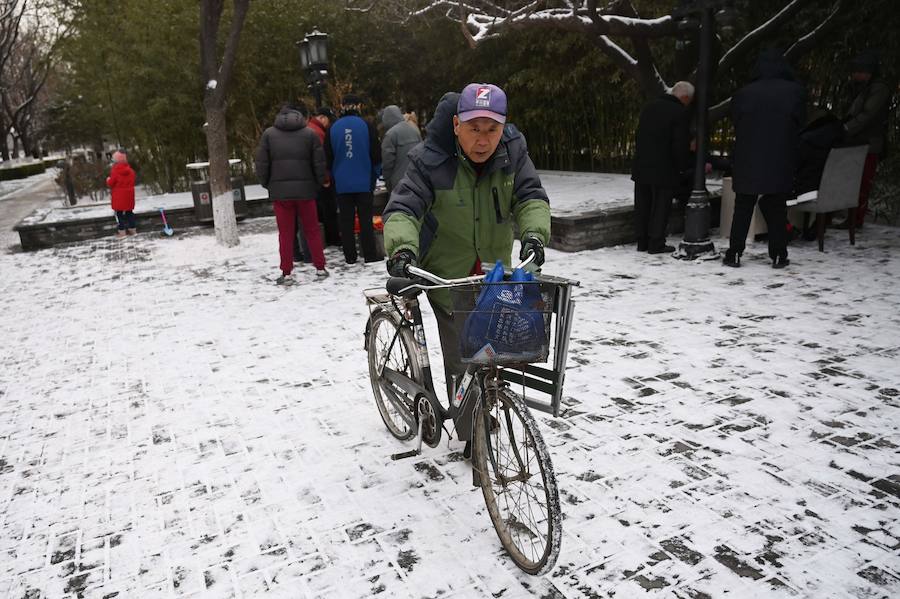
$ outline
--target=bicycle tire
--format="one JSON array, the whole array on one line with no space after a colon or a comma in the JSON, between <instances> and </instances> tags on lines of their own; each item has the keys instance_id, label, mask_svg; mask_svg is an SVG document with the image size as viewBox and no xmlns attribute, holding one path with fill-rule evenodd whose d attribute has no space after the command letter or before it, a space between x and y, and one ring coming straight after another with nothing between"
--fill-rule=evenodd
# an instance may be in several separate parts
<instances>
[{"instance_id":1,"label":"bicycle tire","mask_svg":"<svg viewBox=\"0 0 900 599\"><path fill-rule=\"evenodd\" d=\"M473 464L478 472L483 495L491 520L503 546L513 561L521 570L533 575L543 574L553 568L559 555L562 531L560 506L557 483L547 447L540 433L536 421L521 398L501 384L487 386L480 407L476 410L473 437ZM524 481L507 482L501 479L525 476ZM529 503L522 510L518 503L523 500ZM497 424L495 428L489 416L493 416Z\"/></svg>"},{"instance_id":2,"label":"bicycle tire","mask_svg":"<svg viewBox=\"0 0 900 599\"><path fill-rule=\"evenodd\" d=\"M378 373L384 360L393 369L404 374L413 380L422 382L421 370L416 358L414 338L410 329L400 326L388 312L382 311L375 314L372 318L368 342L368 363L370 380L376 405L383 421L390 433L399 440L408 440L417 432L415 428L410 426L398 413L396 408L384 395L383 385L389 385L400 397L407 398L403 392L386 381L380 379ZM411 399L406 403L410 413L416 414ZM399 335L391 348L391 342L399 328Z\"/></svg>"}]
</instances>

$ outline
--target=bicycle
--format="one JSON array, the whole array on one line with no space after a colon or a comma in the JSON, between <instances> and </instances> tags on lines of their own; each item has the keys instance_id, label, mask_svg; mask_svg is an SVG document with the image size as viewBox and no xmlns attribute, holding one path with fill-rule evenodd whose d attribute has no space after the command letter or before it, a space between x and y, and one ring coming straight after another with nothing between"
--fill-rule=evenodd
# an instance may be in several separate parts
<instances>
[{"instance_id":1,"label":"bicycle","mask_svg":"<svg viewBox=\"0 0 900 599\"><path fill-rule=\"evenodd\" d=\"M539 275L533 283L541 293L535 309L543 326L540 352L524 355L462 355L467 368L461 379L451 381L454 391L445 408L435 393L418 296L423 291L448 288L453 296L453 319L462 319L476 313L478 295L485 286L484 275L446 280L420 268L408 267L407 272L413 278L389 278L385 289L369 289L364 292L370 311L365 333L370 378L377 408L389 432L402 442L417 437L417 448L390 456L395 460L421 455L422 443L434 448L439 444L447 420L452 421L458 438L467 442L464 457L471 458L474 486L480 486L489 514L504 549L520 569L532 575L546 573L556 564L561 542L561 512L556 479L549 453L529 406L558 415L573 308L570 289L579 282L556 277ZM554 320L553 370L533 365L549 359L550 321ZM549 403L524 396L525 387L551 395ZM523 384L522 395L513 391L511 383ZM532 255L517 268L531 262Z\"/></svg>"}]
</instances>

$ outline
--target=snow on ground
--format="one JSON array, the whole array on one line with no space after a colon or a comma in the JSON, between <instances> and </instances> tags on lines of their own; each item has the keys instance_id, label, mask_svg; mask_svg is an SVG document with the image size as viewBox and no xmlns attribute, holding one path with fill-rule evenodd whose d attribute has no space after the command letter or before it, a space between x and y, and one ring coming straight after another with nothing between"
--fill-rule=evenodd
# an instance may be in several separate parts
<instances>
[{"instance_id":1,"label":"snow on ground","mask_svg":"<svg viewBox=\"0 0 900 599\"><path fill-rule=\"evenodd\" d=\"M50 168L43 173L20 179L0 181L0 201L8 198L12 196L17 192L23 189L37 185L47 180L51 180L56 176L57 170L54 168Z\"/></svg>"},{"instance_id":2,"label":"snow on ground","mask_svg":"<svg viewBox=\"0 0 900 599\"><path fill-rule=\"evenodd\" d=\"M684 263L619 247L572 254L548 250L547 272L580 279L562 418L539 417L559 478L565 518L559 565L543 579L523 575L505 558L456 440L414 459L394 462L388 456L409 447L388 435L372 402L362 336L367 314L361 290L384 282L383 264L345 266L335 248L327 251L332 277L316 282L311 266L298 267L298 287L276 287L277 241L272 218L244 222L238 248L220 249L209 230L182 231L171 240L145 233L121 242L102 240L37 252L0 255L0 591L0 597L454 597L761 597L895 597L900 595L900 347L900 240L895 229L867 225L852 248L841 233L829 232L824 254L809 244L791 247L791 267L772 271L762 244L750 247L739 270L713 262Z\"/></svg>"}]
</instances>

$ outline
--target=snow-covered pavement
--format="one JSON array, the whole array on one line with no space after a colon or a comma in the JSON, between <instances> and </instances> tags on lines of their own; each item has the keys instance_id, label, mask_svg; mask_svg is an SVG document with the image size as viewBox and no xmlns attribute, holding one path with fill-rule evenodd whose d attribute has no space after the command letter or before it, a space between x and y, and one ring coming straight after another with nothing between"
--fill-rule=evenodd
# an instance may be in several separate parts
<instances>
[{"instance_id":1,"label":"snow-covered pavement","mask_svg":"<svg viewBox=\"0 0 900 599\"><path fill-rule=\"evenodd\" d=\"M388 455L406 448L387 434L371 399L362 340L366 311L361 291L384 280L383 264L343 266L338 250L328 249L332 277L318 283L310 266L298 270L301 286L276 287L277 242L272 218L242 224L239 248L219 249L208 229L165 239L146 233L122 242L103 240L26 254L0 254L0 598L67 597L494 597L863 598L900 596L900 241L899 230L867 225L852 248L838 232L829 232L824 254L810 244L790 247L792 265L782 272L770 269L763 244L750 247L739 270L712 263L683 263L621 247L571 254L549 251L547 272L580 279L563 417L538 416L558 473L564 508L562 552L556 570L542 579L524 575L504 556L456 440L425 452L422 458L393 462Z\"/></svg>"}]
</instances>

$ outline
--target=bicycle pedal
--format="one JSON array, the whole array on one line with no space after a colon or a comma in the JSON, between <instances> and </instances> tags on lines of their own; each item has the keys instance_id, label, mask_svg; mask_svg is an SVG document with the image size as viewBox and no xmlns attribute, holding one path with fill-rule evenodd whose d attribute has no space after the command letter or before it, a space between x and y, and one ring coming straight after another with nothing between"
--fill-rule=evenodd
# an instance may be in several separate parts
<instances>
[{"instance_id":1,"label":"bicycle pedal","mask_svg":"<svg viewBox=\"0 0 900 599\"><path fill-rule=\"evenodd\" d=\"M391 460L399 460L420 455L420 450L412 450L391 455Z\"/></svg>"}]
</instances>

